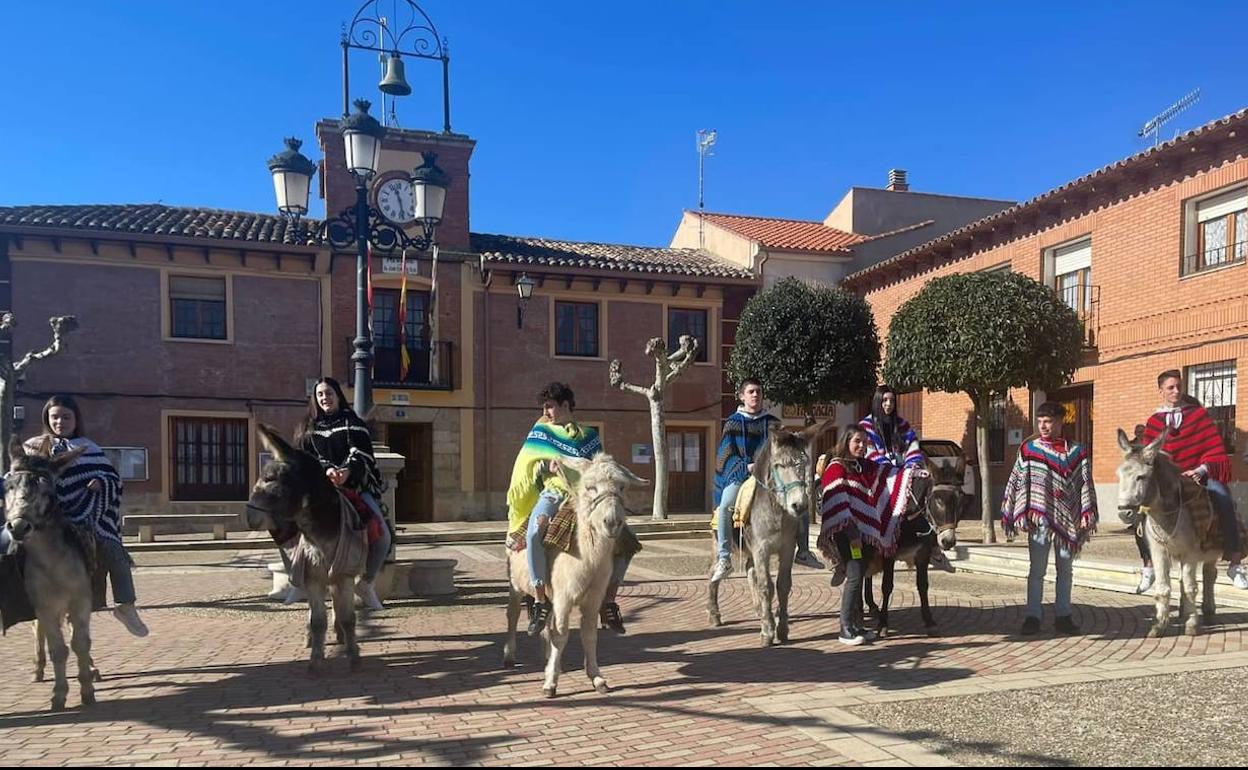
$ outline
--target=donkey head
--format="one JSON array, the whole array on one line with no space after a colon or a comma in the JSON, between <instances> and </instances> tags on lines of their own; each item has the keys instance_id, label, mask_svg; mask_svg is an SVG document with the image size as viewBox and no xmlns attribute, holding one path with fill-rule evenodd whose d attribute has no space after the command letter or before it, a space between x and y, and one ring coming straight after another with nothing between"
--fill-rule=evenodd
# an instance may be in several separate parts
<instances>
[{"instance_id":1,"label":"donkey head","mask_svg":"<svg viewBox=\"0 0 1248 770\"><path fill-rule=\"evenodd\" d=\"M51 457L51 439L45 439L37 451L31 454L25 452L20 441L15 438L9 445L10 469L4 478L5 514L6 524L15 540L22 542L35 531L58 526L61 522L56 492L56 480L64 469L70 465L86 450L82 447Z\"/></svg>"},{"instance_id":2,"label":"donkey head","mask_svg":"<svg viewBox=\"0 0 1248 770\"><path fill-rule=\"evenodd\" d=\"M1117 430L1118 444L1125 457L1117 470L1118 480L1118 505L1120 518L1126 525L1135 526L1139 520L1139 508L1154 498L1158 491L1158 463L1166 461L1160 450L1169 435L1168 428L1149 444L1143 447L1132 444L1123 430Z\"/></svg>"},{"instance_id":3,"label":"donkey head","mask_svg":"<svg viewBox=\"0 0 1248 770\"><path fill-rule=\"evenodd\" d=\"M592 460L580 458L560 458L559 463L578 477L574 484L578 519L581 524L588 524L598 535L613 539L619 536L625 526L627 513L624 504L624 494L629 486L646 486L649 482L637 476L614 460L610 455L599 453Z\"/></svg>"},{"instance_id":4,"label":"donkey head","mask_svg":"<svg viewBox=\"0 0 1248 770\"><path fill-rule=\"evenodd\" d=\"M257 429L261 444L274 458L262 471L252 491L246 507L246 518L249 529L283 529L292 524L297 513L308 507L314 494L330 492L330 485L317 458L292 446L273 428L260 424Z\"/></svg>"},{"instance_id":5,"label":"donkey head","mask_svg":"<svg viewBox=\"0 0 1248 770\"><path fill-rule=\"evenodd\" d=\"M959 462L955 468L949 468L929 462L928 469L931 480L931 488L928 499L928 508L937 529L939 546L944 550L952 550L957 544L957 527L960 514L965 504L965 494L963 490L965 471L965 462Z\"/></svg>"},{"instance_id":6,"label":"donkey head","mask_svg":"<svg viewBox=\"0 0 1248 770\"><path fill-rule=\"evenodd\" d=\"M753 474L759 484L771 492L776 505L784 512L799 517L807 514L811 503L810 491L812 471L809 452L810 443L813 439L832 425L834 421L828 420L821 424L809 427L799 432L792 432L782 429L772 431L767 442L755 458Z\"/></svg>"}]
</instances>

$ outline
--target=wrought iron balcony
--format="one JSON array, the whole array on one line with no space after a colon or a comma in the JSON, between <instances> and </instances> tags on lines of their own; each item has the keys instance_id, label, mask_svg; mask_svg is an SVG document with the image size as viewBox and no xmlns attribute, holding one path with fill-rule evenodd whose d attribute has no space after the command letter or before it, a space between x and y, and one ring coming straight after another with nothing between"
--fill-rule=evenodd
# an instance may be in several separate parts
<instances>
[{"instance_id":1,"label":"wrought iron balcony","mask_svg":"<svg viewBox=\"0 0 1248 770\"><path fill-rule=\"evenodd\" d=\"M1209 249L1205 251L1187 255L1183 258L1182 275L1189 275L1211 270L1235 264L1243 264L1248 258L1248 242L1241 242L1232 245Z\"/></svg>"},{"instance_id":2,"label":"wrought iron balcony","mask_svg":"<svg viewBox=\"0 0 1248 770\"><path fill-rule=\"evenodd\" d=\"M401 363L400 350L397 345L379 345L374 348L373 387L430 390L453 390L455 386L454 379L454 345L452 341L409 340L407 344L409 359L409 370L406 378L401 377ZM351 371L352 364L348 358L346 371Z\"/></svg>"}]
</instances>

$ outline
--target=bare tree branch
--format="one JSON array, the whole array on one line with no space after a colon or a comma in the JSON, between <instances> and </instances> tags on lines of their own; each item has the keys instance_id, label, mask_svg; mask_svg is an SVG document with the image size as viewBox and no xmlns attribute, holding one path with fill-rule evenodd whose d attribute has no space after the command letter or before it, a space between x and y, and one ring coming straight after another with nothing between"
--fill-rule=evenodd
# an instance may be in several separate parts
<instances>
[{"instance_id":1,"label":"bare tree branch","mask_svg":"<svg viewBox=\"0 0 1248 770\"><path fill-rule=\"evenodd\" d=\"M53 339L51 344L42 351L28 353L19 361L13 365L12 370L14 374L21 374L31 363L48 358L60 352L63 344L64 336L78 328L78 323L75 316L60 316L51 318L49 322L53 330ZM12 314L10 313L7 320L0 316L0 329L6 320L12 328Z\"/></svg>"},{"instance_id":2,"label":"bare tree branch","mask_svg":"<svg viewBox=\"0 0 1248 770\"><path fill-rule=\"evenodd\" d=\"M698 344L697 339L689 335L681 335L680 348L667 359L671 364L666 378L673 379L679 376L695 360Z\"/></svg>"},{"instance_id":3,"label":"bare tree branch","mask_svg":"<svg viewBox=\"0 0 1248 770\"><path fill-rule=\"evenodd\" d=\"M13 313L10 311L4 311L0 316L0 332L5 332L10 331L15 327L16 323Z\"/></svg>"},{"instance_id":4,"label":"bare tree branch","mask_svg":"<svg viewBox=\"0 0 1248 770\"><path fill-rule=\"evenodd\" d=\"M652 395L651 390L640 386L625 382L623 378L622 369L622 365L619 359L615 359L610 363L609 374L609 382L611 386L621 390L643 396L649 399Z\"/></svg>"}]
</instances>

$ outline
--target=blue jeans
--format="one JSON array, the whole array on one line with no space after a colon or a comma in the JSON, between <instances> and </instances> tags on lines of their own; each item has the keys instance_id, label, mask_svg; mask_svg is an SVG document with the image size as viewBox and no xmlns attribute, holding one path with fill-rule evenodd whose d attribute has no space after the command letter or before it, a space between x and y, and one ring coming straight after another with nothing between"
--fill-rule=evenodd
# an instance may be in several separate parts
<instances>
[{"instance_id":1,"label":"blue jeans","mask_svg":"<svg viewBox=\"0 0 1248 770\"><path fill-rule=\"evenodd\" d=\"M1060 547L1054 547L1054 537L1048 532L1033 532L1029 534L1030 568L1027 586L1027 602L1026 617L1042 619L1042 609L1044 578L1047 572L1049 554L1050 550L1054 551L1057 571L1054 609L1057 617L1068 617L1072 614L1071 603L1071 595L1073 583L1073 557L1068 550Z\"/></svg>"},{"instance_id":2,"label":"blue jeans","mask_svg":"<svg viewBox=\"0 0 1248 770\"><path fill-rule=\"evenodd\" d=\"M727 485L722 491L720 504L717 513L718 555L719 559L726 559L730 557L731 549L731 541L733 530L733 508L742 485L741 481Z\"/></svg>"},{"instance_id":3,"label":"blue jeans","mask_svg":"<svg viewBox=\"0 0 1248 770\"><path fill-rule=\"evenodd\" d=\"M369 582L373 582L379 574L390 551L392 539L389 526L385 519L379 503L371 493L362 493L361 496L365 503L382 522L381 535L375 542L369 543L367 552L365 573L363 579Z\"/></svg>"},{"instance_id":4,"label":"blue jeans","mask_svg":"<svg viewBox=\"0 0 1248 770\"><path fill-rule=\"evenodd\" d=\"M1221 482L1209 478L1206 482L1206 488L1209 494L1211 503L1219 518L1223 540L1223 552L1227 557L1240 555L1241 547L1237 521L1232 498L1228 488Z\"/></svg>"},{"instance_id":5,"label":"blue jeans","mask_svg":"<svg viewBox=\"0 0 1248 770\"><path fill-rule=\"evenodd\" d=\"M797 541L797 556L801 556L810 553L809 536L811 521L809 513L806 513L799 518L799 527Z\"/></svg>"},{"instance_id":6,"label":"blue jeans","mask_svg":"<svg viewBox=\"0 0 1248 770\"><path fill-rule=\"evenodd\" d=\"M530 515L526 532L526 550L531 582L534 588L545 586L548 580L547 556L543 540L547 524L558 510L564 499L559 494L543 490Z\"/></svg>"},{"instance_id":7,"label":"blue jeans","mask_svg":"<svg viewBox=\"0 0 1248 770\"><path fill-rule=\"evenodd\" d=\"M135 589L130 559L123 545L116 541L102 537L97 540L98 554L107 570L112 585L114 604L133 604L136 599Z\"/></svg>"}]
</instances>

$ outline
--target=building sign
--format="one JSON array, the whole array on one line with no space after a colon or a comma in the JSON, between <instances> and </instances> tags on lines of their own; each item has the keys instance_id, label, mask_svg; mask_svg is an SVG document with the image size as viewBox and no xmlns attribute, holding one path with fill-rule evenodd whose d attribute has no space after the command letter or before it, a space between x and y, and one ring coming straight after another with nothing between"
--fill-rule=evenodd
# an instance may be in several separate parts
<instances>
[{"instance_id":1,"label":"building sign","mask_svg":"<svg viewBox=\"0 0 1248 770\"><path fill-rule=\"evenodd\" d=\"M647 444L632 444L632 462L635 464L650 464L653 456L651 445Z\"/></svg>"},{"instance_id":2,"label":"building sign","mask_svg":"<svg viewBox=\"0 0 1248 770\"><path fill-rule=\"evenodd\" d=\"M382 274L400 274L402 271L402 260L398 257L386 257L382 259ZM415 258L409 257L407 264L407 274L414 277L419 275L419 263Z\"/></svg>"},{"instance_id":3,"label":"building sign","mask_svg":"<svg viewBox=\"0 0 1248 770\"><path fill-rule=\"evenodd\" d=\"M836 417L837 409L838 404L816 404L811 407L809 413L816 418L832 418ZM805 407L785 404L782 409L782 417L785 419L796 419L805 418L808 412Z\"/></svg>"}]
</instances>

